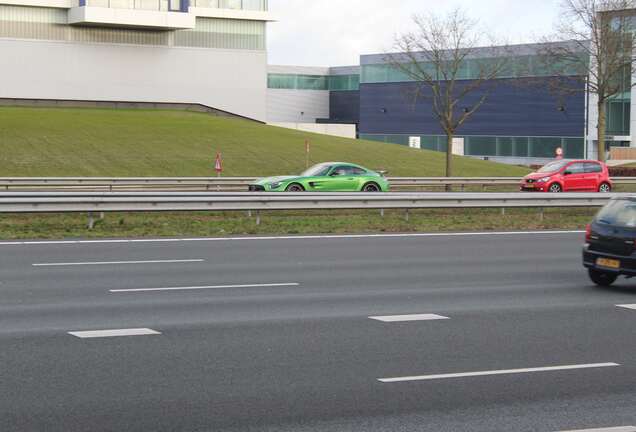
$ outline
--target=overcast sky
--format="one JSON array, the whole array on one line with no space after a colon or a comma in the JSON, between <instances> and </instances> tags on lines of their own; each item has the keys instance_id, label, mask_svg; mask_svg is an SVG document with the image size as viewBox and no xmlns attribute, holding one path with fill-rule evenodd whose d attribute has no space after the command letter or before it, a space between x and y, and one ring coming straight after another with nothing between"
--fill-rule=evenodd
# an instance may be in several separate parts
<instances>
[{"instance_id":1,"label":"overcast sky","mask_svg":"<svg viewBox=\"0 0 636 432\"><path fill-rule=\"evenodd\" d=\"M550 33L559 11L559 0L448 0L444 1L436 0L269 0L269 9L279 21L269 24L268 37L269 64L312 66L339 66L359 64L359 54L381 53L391 48L394 35L410 28L412 14L427 14L433 11L441 13L460 6L484 28L495 33L497 37L510 43L535 42L539 37Z\"/></svg>"}]
</instances>

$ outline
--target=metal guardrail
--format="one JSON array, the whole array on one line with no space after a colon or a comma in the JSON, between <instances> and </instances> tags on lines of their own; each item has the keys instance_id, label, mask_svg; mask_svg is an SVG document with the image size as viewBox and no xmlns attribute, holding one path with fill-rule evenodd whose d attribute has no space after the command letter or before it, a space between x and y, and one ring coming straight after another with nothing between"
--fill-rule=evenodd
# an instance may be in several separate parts
<instances>
[{"instance_id":1,"label":"metal guardrail","mask_svg":"<svg viewBox=\"0 0 636 432\"><path fill-rule=\"evenodd\" d=\"M252 177L213 177L153 178L149 177L127 178L87 178L53 177L51 178L0 178L0 190L8 191L15 190L82 190L105 191L132 190L184 190L225 191L243 191L248 185L257 179ZM484 189L489 186L517 186L522 179L515 177L387 177L394 190L410 190L418 188L431 187L458 186L462 188L469 186L480 186ZM622 177L613 179L614 184L636 184L636 177Z\"/></svg>"},{"instance_id":2,"label":"metal guardrail","mask_svg":"<svg viewBox=\"0 0 636 432\"><path fill-rule=\"evenodd\" d=\"M24 192L0 192L0 213L51 213L88 212L88 228L92 229L95 222L93 214L98 212L103 219L105 212L170 212L193 211L239 211L256 212L256 225L260 224L260 211L296 210L379 209L383 217L385 209L403 209L408 221L410 209L455 208L501 208L504 215L506 208L540 208L540 219L544 218L544 208L557 207L599 207L605 205L614 196L631 196L631 194L571 193L558 194L506 193L302 193L244 193L162 192Z\"/></svg>"},{"instance_id":3,"label":"metal guardrail","mask_svg":"<svg viewBox=\"0 0 636 432\"><path fill-rule=\"evenodd\" d=\"M178 211L230 211L348 209L415 209L438 208L511 208L518 207L533 208L556 207L599 207L607 203L612 196L624 196L629 194L572 193L558 194L494 193L393 193L371 194L367 193L347 194L305 194L203 193L62 193L30 192L2 193L0 195L0 213L87 212L145 212Z\"/></svg>"}]
</instances>

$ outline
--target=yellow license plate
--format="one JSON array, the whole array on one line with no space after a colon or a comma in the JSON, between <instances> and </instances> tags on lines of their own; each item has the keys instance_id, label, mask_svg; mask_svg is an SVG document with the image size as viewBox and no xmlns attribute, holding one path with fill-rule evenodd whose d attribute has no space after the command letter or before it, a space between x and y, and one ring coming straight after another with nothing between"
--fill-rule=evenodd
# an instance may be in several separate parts
<instances>
[{"instance_id":1,"label":"yellow license plate","mask_svg":"<svg viewBox=\"0 0 636 432\"><path fill-rule=\"evenodd\" d=\"M620 267L620 261L618 260L608 259L602 258L598 258L596 262L597 266L606 267L604 268L619 269Z\"/></svg>"}]
</instances>

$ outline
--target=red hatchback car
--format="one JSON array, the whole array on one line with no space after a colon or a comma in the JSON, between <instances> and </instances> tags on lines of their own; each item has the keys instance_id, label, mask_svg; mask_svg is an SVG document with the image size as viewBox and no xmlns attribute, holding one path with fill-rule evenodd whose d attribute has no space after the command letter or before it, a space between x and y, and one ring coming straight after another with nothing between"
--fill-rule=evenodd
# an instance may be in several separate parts
<instances>
[{"instance_id":1,"label":"red hatchback car","mask_svg":"<svg viewBox=\"0 0 636 432\"><path fill-rule=\"evenodd\" d=\"M609 176L608 168L604 163L596 161L580 160L572 161L558 160L548 164L536 172L528 175L522 180L520 187L522 191L551 192L555 193L560 192L575 192L579 191L592 192L611 192L612 188L612 183Z\"/></svg>"}]
</instances>

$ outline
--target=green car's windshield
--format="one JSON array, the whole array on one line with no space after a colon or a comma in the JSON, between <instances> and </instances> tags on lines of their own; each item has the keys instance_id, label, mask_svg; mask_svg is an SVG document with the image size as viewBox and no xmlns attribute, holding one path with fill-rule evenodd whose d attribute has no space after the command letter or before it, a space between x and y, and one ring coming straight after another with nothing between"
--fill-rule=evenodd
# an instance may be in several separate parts
<instances>
[{"instance_id":1,"label":"green car's windshield","mask_svg":"<svg viewBox=\"0 0 636 432\"><path fill-rule=\"evenodd\" d=\"M330 170L331 166L330 164L318 164L308 169L300 175L303 177L313 177L326 176Z\"/></svg>"}]
</instances>

